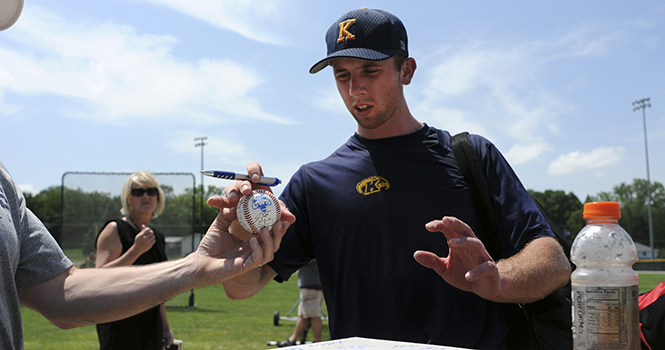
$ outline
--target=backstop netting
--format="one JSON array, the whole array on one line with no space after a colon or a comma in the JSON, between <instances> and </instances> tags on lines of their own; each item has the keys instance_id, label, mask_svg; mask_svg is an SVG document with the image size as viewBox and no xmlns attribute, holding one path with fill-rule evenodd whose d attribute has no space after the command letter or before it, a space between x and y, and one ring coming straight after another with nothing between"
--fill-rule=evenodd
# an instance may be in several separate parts
<instances>
[{"instance_id":1,"label":"backstop netting","mask_svg":"<svg viewBox=\"0 0 665 350\"><path fill-rule=\"evenodd\" d=\"M120 196L123 185L132 173L116 172L65 172L62 178L61 215L62 221L60 243L61 247L72 260L84 259L95 252L95 240L97 235L108 220L121 217L120 211L122 207ZM161 231L166 237L168 258L172 259L181 257L183 238L188 237L194 237L195 193L195 176L191 173L152 173L157 179L165 195L165 207L162 213L156 218L152 219L150 225Z\"/></svg>"}]
</instances>

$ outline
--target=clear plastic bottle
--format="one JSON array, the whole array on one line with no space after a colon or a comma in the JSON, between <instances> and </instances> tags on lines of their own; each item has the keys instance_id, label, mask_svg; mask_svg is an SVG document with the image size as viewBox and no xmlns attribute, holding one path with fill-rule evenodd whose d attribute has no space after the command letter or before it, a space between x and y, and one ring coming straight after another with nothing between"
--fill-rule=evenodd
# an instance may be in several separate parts
<instances>
[{"instance_id":1,"label":"clear plastic bottle","mask_svg":"<svg viewBox=\"0 0 665 350\"><path fill-rule=\"evenodd\" d=\"M572 295L572 326L575 350L640 350L638 307L638 275L631 267L638 259L635 245L628 233L617 223L621 215L619 203L613 202L594 202L585 204L583 216L587 223L574 240L571 250L571 260L577 266L571 275Z\"/></svg>"}]
</instances>

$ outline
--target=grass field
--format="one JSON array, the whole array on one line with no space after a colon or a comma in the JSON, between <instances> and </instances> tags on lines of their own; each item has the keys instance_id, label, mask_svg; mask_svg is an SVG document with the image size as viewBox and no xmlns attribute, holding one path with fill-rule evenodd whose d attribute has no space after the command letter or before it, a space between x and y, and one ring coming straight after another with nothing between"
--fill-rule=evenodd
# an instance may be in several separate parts
<instances>
[{"instance_id":1,"label":"grass field","mask_svg":"<svg viewBox=\"0 0 665 350\"><path fill-rule=\"evenodd\" d=\"M187 350L200 349L266 349L275 347L265 345L268 340L280 341L288 338L294 330L295 322L280 320L280 326L274 326L274 311L278 311L284 317L299 298L296 275L287 282L282 284L272 282L256 296L248 300L232 301L227 298L220 284L194 290L196 308L188 310L184 309L188 305L189 291L167 302L167 312L172 329L176 338L184 341L183 348ZM24 329L25 349L50 349L54 350L71 349L100 349L94 325L68 330L60 330L51 324L36 312L22 308ZM324 321L323 340L330 339L327 323ZM297 317L297 309L291 315ZM311 333L307 339L312 340Z\"/></svg>"},{"instance_id":2,"label":"grass field","mask_svg":"<svg viewBox=\"0 0 665 350\"><path fill-rule=\"evenodd\" d=\"M293 332L294 322L280 320L280 326L273 326L273 316L275 309L284 317L299 297L295 275L290 281L282 284L272 282L256 296L248 300L232 301L227 299L221 286L205 287L194 291L196 308L188 310L183 307L188 304L189 292L184 293L167 303L169 321L176 338L184 341L184 350L212 349L265 349L274 348L265 344L270 340L284 340ZM90 350L99 348L95 327L88 326L70 330L61 330L52 325L40 315L30 310L23 308L24 337L26 350L41 349L62 350L60 349ZM656 273L640 272L640 292L651 290L659 283L665 280L665 273ZM323 340L330 339L327 323L324 321ZM309 334L308 341L313 338ZM294 311L293 316L298 314Z\"/></svg>"}]
</instances>

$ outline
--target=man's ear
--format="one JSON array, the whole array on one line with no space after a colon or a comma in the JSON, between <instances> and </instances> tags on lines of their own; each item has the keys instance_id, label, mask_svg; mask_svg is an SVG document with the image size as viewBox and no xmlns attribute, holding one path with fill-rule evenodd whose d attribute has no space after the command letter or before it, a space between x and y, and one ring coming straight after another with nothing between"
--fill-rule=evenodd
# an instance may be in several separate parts
<instances>
[{"instance_id":1,"label":"man's ear","mask_svg":"<svg viewBox=\"0 0 665 350\"><path fill-rule=\"evenodd\" d=\"M402 66L401 73L401 80L402 84L406 85L410 84L414 74L417 67L416 62L414 58L408 57L404 62Z\"/></svg>"}]
</instances>

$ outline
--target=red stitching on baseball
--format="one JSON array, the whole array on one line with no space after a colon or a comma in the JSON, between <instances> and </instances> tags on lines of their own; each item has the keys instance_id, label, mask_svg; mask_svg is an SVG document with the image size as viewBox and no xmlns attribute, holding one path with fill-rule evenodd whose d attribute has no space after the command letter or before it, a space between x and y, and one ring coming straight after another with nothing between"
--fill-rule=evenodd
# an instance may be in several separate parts
<instances>
[{"instance_id":1,"label":"red stitching on baseball","mask_svg":"<svg viewBox=\"0 0 665 350\"><path fill-rule=\"evenodd\" d=\"M250 230L254 234L259 234L259 228L251 214L251 204L257 195L264 195L269 197L274 207L274 212L275 216L271 217L273 220L273 225L278 220L281 215L281 209L277 198L271 192L260 189L252 191L248 196L243 196L238 206L239 212L239 221L244 222L242 226ZM262 223L265 223L265 218L261 219Z\"/></svg>"}]
</instances>

